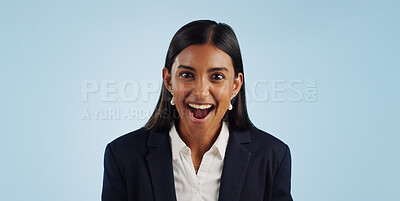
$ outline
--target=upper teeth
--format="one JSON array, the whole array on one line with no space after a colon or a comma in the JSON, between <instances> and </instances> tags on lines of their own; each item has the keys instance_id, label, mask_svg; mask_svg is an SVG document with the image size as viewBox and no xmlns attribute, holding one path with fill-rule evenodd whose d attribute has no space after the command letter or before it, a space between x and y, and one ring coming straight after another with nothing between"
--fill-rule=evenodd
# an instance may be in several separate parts
<instances>
[{"instance_id":1,"label":"upper teeth","mask_svg":"<svg viewBox=\"0 0 400 201\"><path fill-rule=\"evenodd\" d=\"M213 106L211 104L201 105L193 104L189 103L189 106L194 108L197 109L207 109Z\"/></svg>"}]
</instances>

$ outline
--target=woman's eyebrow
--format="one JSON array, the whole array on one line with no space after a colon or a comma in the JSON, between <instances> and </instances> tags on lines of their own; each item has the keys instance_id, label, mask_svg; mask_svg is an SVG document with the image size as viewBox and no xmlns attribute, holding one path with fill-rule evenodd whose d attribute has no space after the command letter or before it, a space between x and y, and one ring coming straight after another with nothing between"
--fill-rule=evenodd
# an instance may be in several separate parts
<instances>
[{"instance_id":1,"label":"woman's eyebrow","mask_svg":"<svg viewBox=\"0 0 400 201\"><path fill-rule=\"evenodd\" d=\"M208 72L223 71L228 71L229 73L229 70L225 67L213 67L215 68L211 68L206 71ZM194 71L195 73L196 71L196 69L192 67L183 65L179 65L178 67L179 68L177 69L182 68Z\"/></svg>"},{"instance_id":2,"label":"woman's eyebrow","mask_svg":"<svg viewBox=\"0 0 400 201\"><path fill-rule=\"evenodd\" d=\"M180 68L188 69L189 70L196 71L196 69L192 67L183 65L179 65L177 68L179 69Z\"/></svg>"},{"instance_id":3,"label":"woman's eyebrow","mask_svg":"<svg viewBox=\"0 0 400 201\"><path fill-rule=\"evenodd\" d=\"M227 68L223 67L214 67L216 68L211 68L206 71L209 72L222 71L226 71L229 72L229 70Z\"/></svg>"}]
</instances>

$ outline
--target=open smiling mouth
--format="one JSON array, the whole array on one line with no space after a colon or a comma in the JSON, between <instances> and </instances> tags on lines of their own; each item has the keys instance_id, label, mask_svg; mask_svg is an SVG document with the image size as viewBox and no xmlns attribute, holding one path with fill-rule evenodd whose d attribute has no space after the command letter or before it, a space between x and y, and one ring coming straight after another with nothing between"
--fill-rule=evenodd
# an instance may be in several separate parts
<instances>
[{"instance_id":1,"label":"open smiling mouth","mask_svg":"<svg viewBox=\"0 0 400 201\"><path fill-rule=\"evenodd\" d=\"M199 123L206 121L209 117L212 111L215 107L214 105L209 104L205 104L201 105L189 103L188 105L189 107L189 113L192 120L193 121Z\"/></svg>"}]
</instances>

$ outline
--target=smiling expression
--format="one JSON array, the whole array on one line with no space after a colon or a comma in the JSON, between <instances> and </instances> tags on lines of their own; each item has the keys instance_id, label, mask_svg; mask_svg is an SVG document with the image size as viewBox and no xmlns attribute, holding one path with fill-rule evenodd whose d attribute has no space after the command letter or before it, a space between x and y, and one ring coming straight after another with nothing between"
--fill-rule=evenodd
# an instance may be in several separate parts
<instances>
[{"instance_id":1,"label":"smiling expression","mask_svg":"<svg viewBox=\"0 0 400 201\"><path fill-rule=\"evenodd\" d=\"M222 119L228 109L232 95L236 95L239 91L243 81L243 76L241 72L235 77L233 65L230 56L214 45L208 44L203 45L193 45L189 46L183 50L176 57L169 73L167 68L163 68L163 73L164 83L167 88L172 90L175 105L180 117L179 127L191 133L196 133L196 131L203 132L207 130L217 130L220 126Z\"/></svg>"}]
</instances>

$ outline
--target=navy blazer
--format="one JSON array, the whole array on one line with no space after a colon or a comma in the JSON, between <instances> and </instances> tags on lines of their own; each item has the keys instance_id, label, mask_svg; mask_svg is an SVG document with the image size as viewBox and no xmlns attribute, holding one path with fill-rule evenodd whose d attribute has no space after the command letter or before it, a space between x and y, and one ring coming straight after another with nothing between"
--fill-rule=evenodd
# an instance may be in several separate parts
<instances>
[{"instance_id":1,"label":"navy blazer","mask_svg":"<svg viewBox=\"0 0 400 201\"><path fill-rule=\"evenodd\" d=\"M171 148L168 131L155 133L142 128L117 138L108 144L105 150L102 201L176 201L173 172ZM230 128L230 134L227 147L220 184L219 201L292 201L290 190L291 182L291 157L289 147L283 142L271 135L256 128L252 128L246 131L237 131Z\"/></svg>"}]
</instances>

